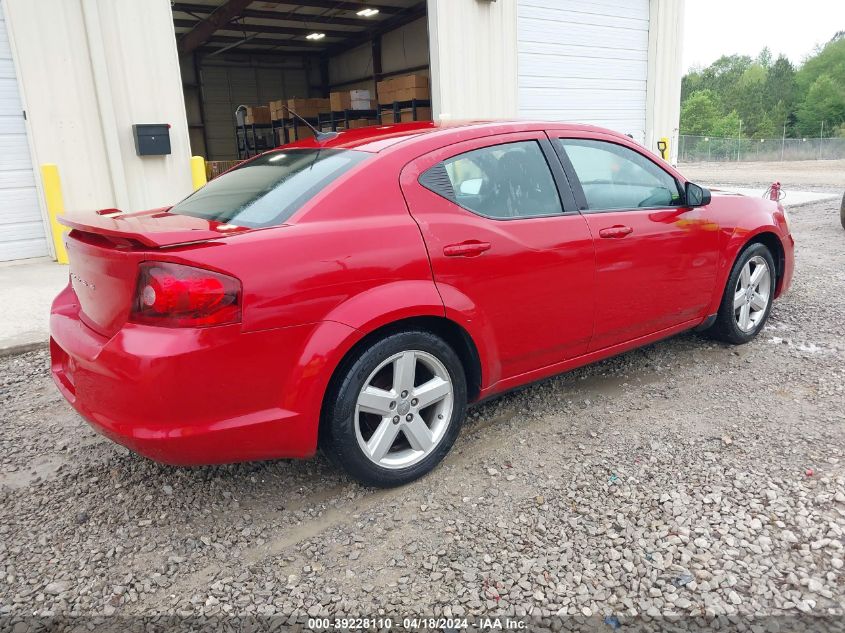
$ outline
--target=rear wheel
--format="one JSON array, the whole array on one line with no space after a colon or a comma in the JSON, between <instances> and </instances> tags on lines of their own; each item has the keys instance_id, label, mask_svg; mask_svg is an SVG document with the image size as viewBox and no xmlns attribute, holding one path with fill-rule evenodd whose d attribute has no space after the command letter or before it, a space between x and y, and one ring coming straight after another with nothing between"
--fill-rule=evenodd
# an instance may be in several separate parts
<instances>
[{"instance_id":1,"label":"rear wheel","mask_svg":"<svg viewBox=\"0 0 845 633\"><path fill-rule=\"evenodd\" d=\"M422 476L434 468L449 451L457 436L465 415L467 393L465 377L460 360L450 346L433 334L422 331L407 331L387 336L348 360L340 367L327 396L323 422L323 448L352 476L366 485L385 487L402 485Z\"/></svg>"},{"instance_id":2,"label":"rear wheel","mask_svg":"<svg viewBox=\"0 0 845 633\"><path fill-rule=\"evenodd\" d=\"M756 243L747 247L738 257L730 274L715 323L706 333L716 339L735 344L743 344L752 340L764 326L770 312L775 292L776 277L774 261L768 248L762 244Z\"/></svg>"}]
</instances>

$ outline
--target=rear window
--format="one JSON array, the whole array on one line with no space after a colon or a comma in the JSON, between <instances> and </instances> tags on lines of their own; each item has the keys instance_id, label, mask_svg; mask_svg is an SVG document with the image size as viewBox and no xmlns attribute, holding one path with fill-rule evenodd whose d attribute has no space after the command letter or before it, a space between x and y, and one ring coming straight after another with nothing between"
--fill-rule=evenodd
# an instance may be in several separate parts
<instances>
[{"instance_id":1,"label":"rear window","mask_svg":"<svg viewBox=\"0 0 845 633\"><path fill-rule=\"evenodd\" d=\"M171 208L171 213L202 218L207 220L253 228L267 227L284 223L304 204L332 182L371 155L365 152L335 149L288 149L267 153L209 182L203 187Z\"/></svg>"}]
</instances>

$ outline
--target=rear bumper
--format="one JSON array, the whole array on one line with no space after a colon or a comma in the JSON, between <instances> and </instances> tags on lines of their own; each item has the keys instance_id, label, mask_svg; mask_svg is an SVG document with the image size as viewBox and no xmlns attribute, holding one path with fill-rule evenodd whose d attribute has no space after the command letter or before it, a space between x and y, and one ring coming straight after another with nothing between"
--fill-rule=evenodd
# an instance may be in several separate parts
<instances>
[{"instance_id":1,"label":"rear bumper","mask_svg":"<svg viewBox=\"0 0 845 633\"><path fill-rule=\"evenodd\" d=\"M176 329L126 324L111 338L102 337L80 321L74 291L68 288L55 299L51 316L51 368L54 381L65 398L97 431L134 451L159 462L177 465L195 465L283 458L307 458L315 452L320 405L328 366L306 362L309 344L317 324L246 333L237 325L198 329Z\"/></svg>"}]
</instances>

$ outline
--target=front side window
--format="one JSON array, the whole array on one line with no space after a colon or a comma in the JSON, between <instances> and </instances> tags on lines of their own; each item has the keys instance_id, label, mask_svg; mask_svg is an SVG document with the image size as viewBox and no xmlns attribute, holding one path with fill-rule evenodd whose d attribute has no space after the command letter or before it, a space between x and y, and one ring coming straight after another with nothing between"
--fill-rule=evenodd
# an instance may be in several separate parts
<instances>
[{"instance_id":1,"label":"front side window","mask_svg":"<svg viewBox=\"0 0 845 633\"><path fill-rule=\"evenodd\" d=\"M284 223L302 206L333 181L371 155L361 151L330 149L291 149L269 152L215 179L171 208L170 213L192 216L218 222L253 228L260 228Z\"/></svg>"},{"instance_id":2,"label":"front side window","mask_svg":"<svg viewBox=\"0 0 845 633\"><path fill-rule=\"evenodd\" d=\"M623 146L608 142L580 139L559 139L579 179L589 210L610 210L680 206L683 202L676 180L656 164L637 152Z\"/></svg>"},{"instance_id":3,"label":"front side window","mask_svg":"<svg viewBox=\"0 0 845 633\"><path fill-rule=\"evenodd\" d=\"M434 166L420 178L420 182L426 187L477 214L494 219L508 219L554 215L563 213L561 202L551 171L540 146L537 141L523 141L492 146L460 154Z\"/></svg>"}]
</instances>

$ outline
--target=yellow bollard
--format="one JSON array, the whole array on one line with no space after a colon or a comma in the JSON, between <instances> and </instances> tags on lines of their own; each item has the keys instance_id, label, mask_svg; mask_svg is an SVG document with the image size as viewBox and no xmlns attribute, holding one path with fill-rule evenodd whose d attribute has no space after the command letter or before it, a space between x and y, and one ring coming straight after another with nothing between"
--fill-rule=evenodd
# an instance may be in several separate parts
<instances>
[{"instance_id":1,"label":"yellow bollard","mask_svg":"<svg viewBox=\"0 0 845 633\"><path fill-rule=\"evenodd\" d=\"M200 156L194 156L190 158L193 187L195 191L207 183L206 166L204 158Z\"/></svg>"},{"instance_id":2,"label":"yellow bollard","mask_svg":"<svg viewBox=\"0 0 845 633\"><path fill-rule=\"evenodd\" d=\"M57 164L42 164L41 169L42 181L55 251L57 263L68 264L68 257L63 238L68 228L58 223L58 216L65 212L60 179Z\"/></svg>"}]
</instances>

